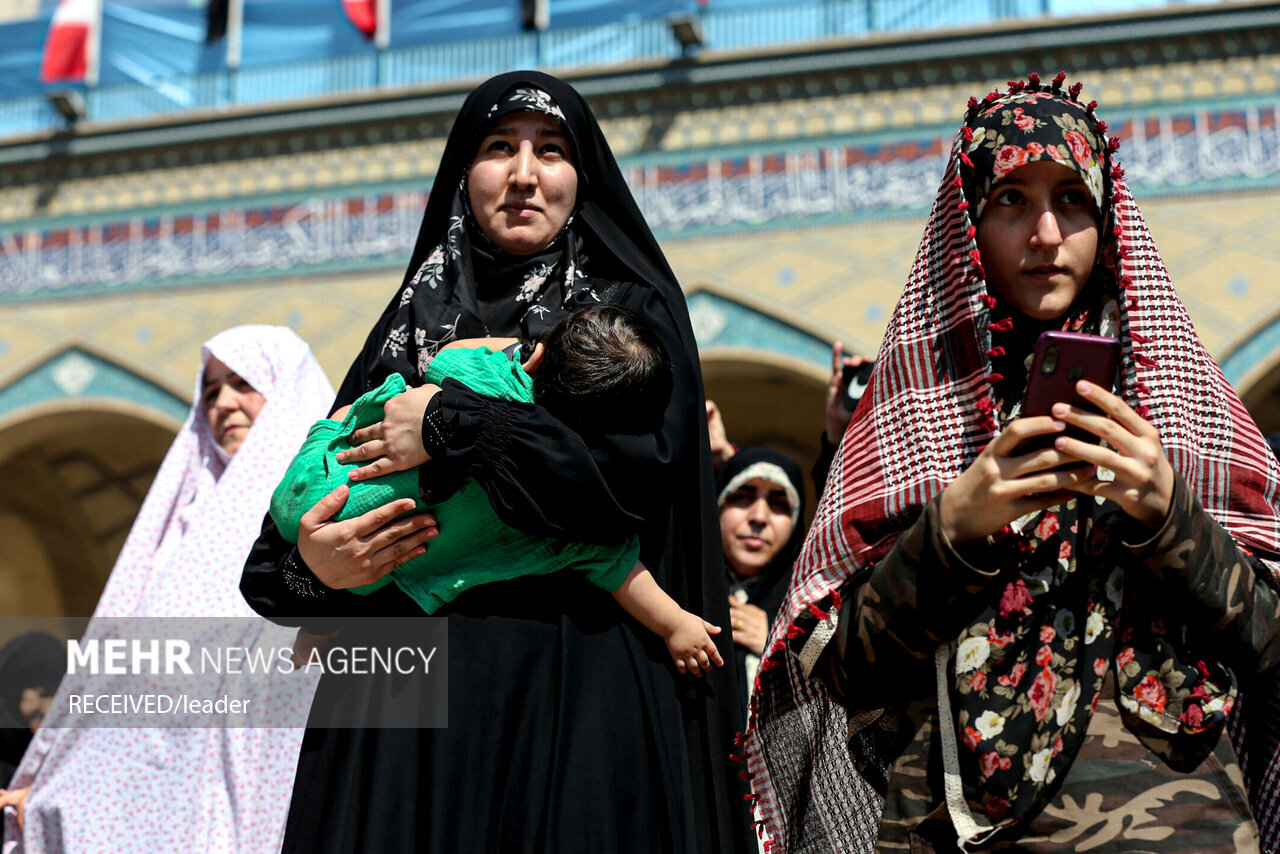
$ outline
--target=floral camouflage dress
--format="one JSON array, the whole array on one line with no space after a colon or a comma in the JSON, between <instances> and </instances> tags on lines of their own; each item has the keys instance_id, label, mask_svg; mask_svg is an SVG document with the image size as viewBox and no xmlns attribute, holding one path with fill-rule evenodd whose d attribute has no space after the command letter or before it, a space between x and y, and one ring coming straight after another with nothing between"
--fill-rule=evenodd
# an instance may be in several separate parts
<instances>
[{"instance_id":1,"label":"floral camouflage dress","mask_svg":"<svg viewBox=\"0 0 1280 854\"><path fill-rule=\"evenodd\" d=\"M989 850L1206 852L1259 850L1236 757L1227 738L1180 738L1168 720L1205 722L1228 711L1234 696L1210 697L1169 644L1167 622L1150 635L1169 657L1136 651L1131 632L1113 616L1126 597L1168 605L1163 584L1199 591L1204 611L1234 615L1214 633L1218 647L1268 670L1280 662L1280 602L1268 586L1255 584L1255 567L1178 479L1172 510L1163 528L1131 544L1118 538L1125 524L1113 505L1098 505L1072 537L1062 540L1052 573L1081 584L1095 606L1082 621L1063 608L1050 626L1033 621L1034 590L1044 582L1033 558L1042 539L1035 531L1003 554L1013 566L974 566L944 540L938 523L936 499L847 601L836 638L816 670L838 697L856 698L852 685L897 685L896 712L879 729L899 735L901 752L890 768L878 850L951 851L956 839L945 797L947 739L942 734L933 653L955 624L944 615L967 613L966 600L999 592L997 606L955 634L961 636L953 669L961 694L981 698L987 709L974 717L960 710L953 730L963 735L951 747L961 768L973 769L990 783L986 814L1002 818L1025 779L1043 794L1040 810L1017 841L992 844ZM1123 567L1093 580L1075 554L1082 549L1095 561L1104 555ZM1060 781L1053 760L1078 731L1076 754ZM1041 535L1056 531L1059 512L1040 513L1035 528ZM1114 650L1081 668L1082 651ZM1132 688L1117 704L1116 682ZM1026 736L1047 722L1049 734Z\"/></svg>"}]
</instances>

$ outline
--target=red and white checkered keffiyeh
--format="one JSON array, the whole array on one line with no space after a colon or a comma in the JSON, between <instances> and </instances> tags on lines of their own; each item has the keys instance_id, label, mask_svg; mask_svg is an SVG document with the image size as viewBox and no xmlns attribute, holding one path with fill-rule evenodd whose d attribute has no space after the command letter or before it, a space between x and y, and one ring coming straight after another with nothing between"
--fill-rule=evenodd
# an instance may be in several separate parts
<instances>
[{"instance_id":1,"label":"red and white checkered keffiyeh","mask_svg":"<svg viewBox=\"0 0 1280 854\"><path fill-rule=\"evenodd\" d=\"M881 801L849 760L847 713L788 651L788 641L827 606L850 577L888 553L901 533L917 520L926 504L965 469L992 438L996 427L990 363L990 303L959 167L967 135L959 132L911 273L887 329L870 386L843 439L784 602L767 642L742 749L755 795L758 824L770 853L870 851L875 845ZM1112 234L1103 234L1104 258L1121 286L1122 397L1159 430L1168 458L1208 511L1242 546L1270 555L1280 554L1280 469L1266 442L1197 336L1114 157L1115 141L1107 146ZM1265 842L1280 835L1270 793L1252 792ZM1280 759L1273 745L1252 745L1248 759L1278 766L1253 777L1265 780L1280 775ZM1061 74L1047 90L1078 103L1079 85L1064 93ZM1011 85L1011 94L1040 86L1036 78ZM1002 97L994 92L980 104L971 102L970 114Z\"/></svg>"}]
</instances>

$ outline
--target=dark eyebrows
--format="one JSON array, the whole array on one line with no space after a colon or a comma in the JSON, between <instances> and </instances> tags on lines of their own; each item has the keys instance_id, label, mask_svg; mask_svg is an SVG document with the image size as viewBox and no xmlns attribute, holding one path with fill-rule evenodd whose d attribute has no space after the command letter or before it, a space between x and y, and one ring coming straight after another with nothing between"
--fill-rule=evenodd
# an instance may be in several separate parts
<instances>
[{"instance_id":1,"label":"dark eyebrows","mask_svg":"<svg viewBox=\"0 0 1280 854\"><path fill-rule=\"evenodd\" d=\"M224 384L228 384L245 381L240 375L234 372L230 372L219 379L215 379L205 378L202 383L202 393L215 385Z\"/></svg>"},{"instance_id":2,"label":"dark eyebrows","mask_svg":"<svg viewBox=\"0 0 1280 854\"><path fill-rule=\"evenodd\" d=\"M550 137L558 138L568 142L568 135L557 125L556 127L540 127L535 135L539 138L544 139ZM494 127L487 133L485 138L497 136L511 136L517 133L516 127L509 125L499 125Z\"/></svg>"},{"instance_id":3,"label":"dark eyebrows","mask_svg":"<svg viewBox=\"0 0 1280 854\"><path fill-rule=\"evenodd\" d=\"M757 501L761 495L768 500L779 498L787 499L788 503L791 501L784 487L771 484L767 487L759 487L748 482L741 485L730 496L750 495Z\"/></svg>"}]
</instances>

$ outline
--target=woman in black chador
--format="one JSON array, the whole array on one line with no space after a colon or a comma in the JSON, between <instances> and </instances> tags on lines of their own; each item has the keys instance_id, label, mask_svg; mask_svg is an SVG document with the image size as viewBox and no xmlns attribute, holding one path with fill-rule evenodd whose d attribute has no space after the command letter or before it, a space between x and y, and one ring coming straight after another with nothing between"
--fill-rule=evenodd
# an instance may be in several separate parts
<instances>
[{"instance_id":1,"label":"woman in black chador","mask_svg":"<svg viewBox=\"0 0 1280 854\"><path fill-rule=\"evenodd\" d=\"M698 359L683 294L627 188L603 135L583 98L567 84L539 72L515 72L489 79L466 98L445 148L405 280L372 331L340 389L335 406L346 405L396 371L414 388L388 403L383 423L358 434L352 457L381 470L419 465L424 501L441 500L466 477L480 482L503 521L533 534L612 544L640 532L642 561L684 608L728 626ZM663 645L578 572L486 584L466 592L439 613L449 618L449 726L441 729L325 730L316 710L302 750L284 851L410 851L684 852L752 850L742 786L728 757L740 722L733 668L720 668L702 681L676 675ZM441 389L423 384L422 373L439 348L453 339L498 336L537 340L573 308L599 301L635 309L658 331L675 369L674 391L660 432L581 436L541 408L487 399L450 380ZM365 597L342 589L367 584L423 551L436 523L423 513L388 522L410 502L397 502L344 522L327 521L346 499L343 486L304 516L297 549L283 541L269 519L247 564L241 588L255 609L276 621L323 633L329 617L422 613L393 584ZM717 638L723 657L732 654L727 631Z\"/></svg>"}]
</instances>

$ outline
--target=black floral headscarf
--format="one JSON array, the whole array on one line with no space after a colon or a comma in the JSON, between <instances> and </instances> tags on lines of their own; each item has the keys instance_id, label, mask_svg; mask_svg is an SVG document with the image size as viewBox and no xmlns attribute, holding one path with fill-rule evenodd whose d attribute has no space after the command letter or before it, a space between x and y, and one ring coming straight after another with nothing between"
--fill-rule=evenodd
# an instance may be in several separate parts
<instances>
[{"instance_id":1,"label":"black floral headscarf","mask_svg":"<svg viewBox=\"0 0 1280 854\"><path fill-rule=\"evenodd\" d=\"M984 102L965 123L964 147L959 154L965 196L970 205L971 216L975 223L980 220L992 187L1014 170L1031 162L1046 161L1057 163L1075 171L1089 188L1098 217L1109 211L1110 176L1104 166L1108 159L1106 138L1098 129L1092 108L1035 87L1015 92L993 102Z\"/></svg>"},{"instance_id":2,"label":"black floral headscarf","mask_svg":"<svg viewBox=\"0 0 1280 854\"><path fill-rule=\"evenodd\" d=\"M367 342L363 352L365 381L376 387L391 372L400 372L411 386L421 384L426 365L442 345L454 339L495 335L539 339L574 308L599 301L599 282L637 282L656 289L668 303L682 306L673 313L684 342L691 352L695 345L680 287L632 196L601 130L582 96L560 79L535 71L518 71L492 77L472 91L459 112L443 152L415 247L401 286L384 313L385 338ZM470 211L466 188L467 173L486 134L502 116L518 112L535 112L554 117L569 138L571 159L578 173L578 201L567 225L542 251L517 257L499 250L482 232Z\"/></svg>"}]
</instances>

